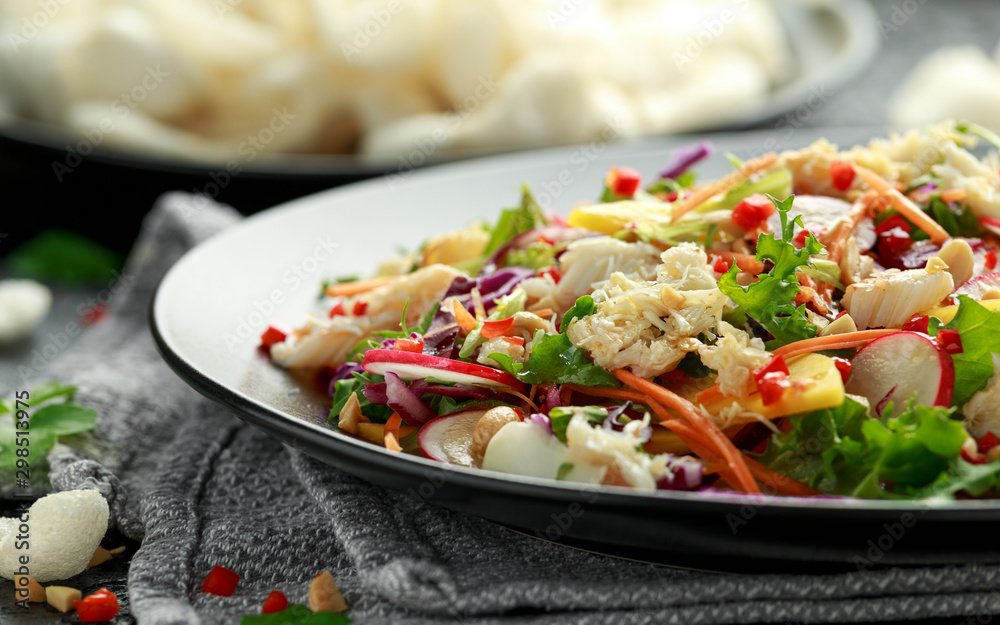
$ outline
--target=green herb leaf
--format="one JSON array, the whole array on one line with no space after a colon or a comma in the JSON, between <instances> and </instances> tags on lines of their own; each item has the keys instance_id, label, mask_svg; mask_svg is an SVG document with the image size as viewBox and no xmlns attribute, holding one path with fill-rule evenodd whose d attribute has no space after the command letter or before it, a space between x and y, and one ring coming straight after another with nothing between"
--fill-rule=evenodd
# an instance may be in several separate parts
<instances>
[{"instance_id":1,"label":"green herb leaf","mask_svg":"<svg viewBox=\"0 0 1000 625\"><path fill-rule=\"evenodd\" d=\"M520 372L524 365L524 363L520 363L514 362L512 358L508 355L500 352L496 352L488 355L488 357L494 360L499 366L499 368L508 373L515 376Z\"/></svg>"},{"instance_id":2,"label":"green herb leaf","mask_svg":"<svg viewBox=\"0 0 1000 625\"><path fill-rule=\"evenodd\" d=\"M977 237L981 230L977 217L969 208L960 204L956 204L957 208L953 210L949 205L941 200L938 195L931 199L929 208L932 216L950 235L962 237Z\"/></svg>"},{"instance_id":3,"label":"green herb leaf","mask_svg":"<svg viewBox=\"0 0 1000 625\"><path fill-rule=\"evenodd\" d=\"M7 259L8 267L12 273L37 279L55 281L70 284L97 284L111 280L114 276L114 272L121 269L122 261L119 255L96 243L76 233L60 230L48 230L39 234L12 252Z\"/></svg>"},{"instance_id":4,"label":"green herb leaf","mask_svg":"<svg viewBox=\"0 0 1000 625\"><path fill-rule=\"evenodd\" d=\"M719 289L771 333L780 345L816 336L816 327L810 323L805 313L805 305L795 306L794 299L800 288L796 273L801 266L811 266L810 255L821 253L823 246L809 233L802 249L798 249L791 243L794 236L794 224L804 227L800 215L790 222L787 217L795 196L789 196L784 202L768 196L779 212L781 223L781 240L777 239L773 234L761 234L758 240L756 257L758 261L770 260L773 264L771 271L760 276L758 282L744 287L737 284L736 279L739 270L735 265L719 279Z\"/></svg>"},{"instance_id":5,"label":"green herb leaf","mask_svg":"<svg viewBox=\"0 0 1000 625\"><path fill-rule=\"evenodd\" d=\"M573 463L569 462L563 462L559 467L557 471L556 478L557 481L564 480L566 476L574 467Z\"/></svg>"},{"instance_id":6,"label":"green herb leaf","mask_svg":"<svg viewBox=\"0 0 1000 625\"><path fill-rule=\"evenodd\" d=\"M363 393L365 383L373 383L384 382L384 377L366 372L362 373L355 372L352 378L335 381L334 390L333 405L328 417L328 422L334 425L338 423L340 414L352 393L357 393L360 408L363 415L375 423L385 423L392 414L392 409L387 406L372 404Z\"/></svg>"},{"instance_id":7,"label":"green herb leaf","mask_svg":"<svg viewBox=\"0 0 1000 625\"><path fill-rule=\"evenodd\" d=\"M57 403L44 406L30 414L28 432L29 454L25 457L29 463L33 463L45 453L62 437L74 435L92 430L96 426L97 413L72 403ZM8 452L16 448L16 440L15 427L4 427L0 434L0 467L12 467L16 465L17 455Z\"/></svg>"},{"instance_id":8,"label":"green herb leaf","mask_svg":"<svg viewBox=\"0 0 1000 625\"><path fill-rule=\"evenodd\" d=\"M351 621L346 615L330 612L313 612L308 606L293 604L283 611L268 614L252 615L244 615L239 625L348 625Z\"/></svg>"},{"instance_id":9,"label":"green herb leaf","mask_svg":"<svg viewBox=\"0 0 1000 625\"><path fill-rule=\"evenodd\" d=\"M564 333L569 326L575 319L585 317L594 314L595 308L595 303L591 295L584 295L576 300L573 306L567 310L562 319L559 328L560 333Z\"/></svg>"},{"instance_id":10,"label":"green herb leaf","mask_svg":"<svg viewBox=\"0 0 1000 625\"><path fill-rule=\"evenodd\" d=\"M541 208L534 199L528 187L523 186L521 201L519 207L503 210L496 225L491 231L491 236L483 255L488 256L516 236L533 228L547 224Z\"/></svg>"},{"instance_id":11,"label":"green herb leaf","mask_svg":"<svg viewBox=\"0 0 1000 625\"><path fill-rule=\"evenodd\" d=\"M699 355L693 352L689 352L678 364L676 368L682 372L689 378L701 379L713 374L713 370L704 365Z\"/></svg>"},{"instance_id":12,"label":"green herb leaf","mask_svg":"<svg viewBox=\"0 0 1000 625\"><path fill-rule=\"evenodd\" d=\"M966 488L985 489L994 488L996 472L968 469L960 459L961 447L967 436L961 421L951 418L955 409L912 404L897 417L887 417L884 422L870 417L863 405L846 398L841 406L794 416L790 419L791 431L774 435L759 458L766 465L825 493L860 497L889 499L928 496L951 496Z\"/></svg>"},{"instance_id":13,"label":"green herb leaf","mask_svg":"<svg viewBox=\"0 0 1000 625\"><path fill-rule=\"evenodd\" d=\"M547 335L542 336L534 345L531 355L525 363L517 377L528 384L557 383L561 384L570 383L586 386L619 387L618 381L612 374L591 362L583 351L572 344L565 334Z\"/></svg>"},{"instance_id":14,"label":"green herb leaf","mask_svg":"<svg viewBox=\"0 0 1000 625\"><path fill-rule=\"evenodd\" d=\"M566 443L566 430L571 419L577 414L581 414L590 422L596 424L602 423L607 418L608 414L607 409L599 406L570 406L566 407L556 407L551 410L548 415L552 425L552 429L553 433L561 442Z\"/></svg>"},{"instance_id":15,"label":"green herb leaf","mask_svg":"<svg viewBox=\"0 0 1000 625\"><path fill-rule=\"evenodd\" d=\"M955 372L955 383L952 404L961 408L975 393L983 388L993 374L992 353L1000 353L1000 315L988 309L965 295L959 295L959 310L953 320L943 328L958 330L962 342L963 352L952 355Z\"/></svg>"}]
</instances>

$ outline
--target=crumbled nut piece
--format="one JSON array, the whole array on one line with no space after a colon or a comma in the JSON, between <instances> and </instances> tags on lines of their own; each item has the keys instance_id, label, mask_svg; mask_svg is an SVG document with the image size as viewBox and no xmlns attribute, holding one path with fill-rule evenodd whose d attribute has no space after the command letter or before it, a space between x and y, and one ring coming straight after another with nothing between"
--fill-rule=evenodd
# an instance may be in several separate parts
<instances>
[{"instance_id":1,"label":"crumbled nut piece","mask_svg":"<svg viewBox=\"0 0 1000 625\"><path fill-rule=\"evenodd\" d=\"M61 586L47 586L44 591L47 602L60 612L66 613L75 610L75 606L74 602L82 599L82 592L73 588Z\"/></svg>"},{"instance_id":2,"label":"crumbled nut piece","mask_svg":"<svg viewBox=\"0 0 1000 625\"><path fill-rule=\"evenodd\" d=\"M313 612L343 612L347 610L348 606L331 573L326 569L314 578L310 584L308 595L308 605Z\"/></svg>"},{"instance_id":3,"label":"crumbled nut piece","mask_svg":"<svg viewBox=\"0 0 1000 625\"><path fill-rule=\"evenodd\" d=\"M111 559L111 553L106 549L99 546L94 553L89 563L88 567L91 568L95 567Z\"/></svg>"}]
</instances>

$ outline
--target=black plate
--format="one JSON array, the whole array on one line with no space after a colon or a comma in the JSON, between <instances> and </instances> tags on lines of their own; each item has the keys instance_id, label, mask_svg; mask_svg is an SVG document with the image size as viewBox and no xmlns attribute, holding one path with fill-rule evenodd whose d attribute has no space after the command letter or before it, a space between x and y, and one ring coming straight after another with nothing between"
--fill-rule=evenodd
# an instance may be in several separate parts
<instances>
[{"instance_id":1,"label":"black plate","mask_svg":"<svg viewBox=\"0 0 1000 625\"><path fill-rule=\"evenodd\" d=\"M426 169L403 181L371 180L299 200L255 216L191 251L171 269L159 287L151 311L152 330L160 352L173 369L194 388L290 445L343 470L431 502L522 529L529 534L626 557L720 569L802 569L819 565L841 567L998 560L1000 549L989 537L1000 519L1000 504L992 501L966 501L935 504L837 499L801 499L667 492L644 494L608 487L584 487L448 466L426 459L392 453L334 432L323 425L331 402L309 377L296 378L272 366L256 347L257 337L271 317L297 323L315 304L320 280L340 274L369 273L379 259L394 254L399 245L415 246L430 234L460 227L475 217L494 218L501 207L516 204L519 184L527 182L556 209L564 210L599 193L604 172L612 165L633 166L648 179L654 175L678 140L664 140L508 155ZM866 141L880 130L835 129L714 136L717 149L745 158L767 151L803 146L822 135L844 144ZM700 169L705 176L719 176L729 167L721 154Z\"/></svg>"}]
</instances>

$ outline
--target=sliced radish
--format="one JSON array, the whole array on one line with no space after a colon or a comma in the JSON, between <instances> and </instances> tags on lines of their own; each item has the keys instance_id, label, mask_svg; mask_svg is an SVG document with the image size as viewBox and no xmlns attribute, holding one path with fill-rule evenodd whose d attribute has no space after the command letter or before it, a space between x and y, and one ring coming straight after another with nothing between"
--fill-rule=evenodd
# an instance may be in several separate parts
<instances>
[{"instance_id":1,"label":"sliced radish","mask_svg":"<svg viewBox=\"0 0 1000 625\"><path fill-rule=\"evenodd\" d=\"M947 406L951 404L955 375L951 356L926 334L904 331L883 336L873 341L859 351L852 360L852 372L845 388L848 393L866 397L871 406L879 406L891 392L895 414L904 409L912 397L917 404Z\"/></svg>"},{"instance_id":2,"label":"sliced radish","mask_svg":"<svg viewBox=\"0 0 1000 625\"><path fill-rule=\"evenodd\" d=\"M425 455L434 460L464 466L473 466L473 460L470 453L475 427L479 420L491 407L485 407L462 411L438 417L426 423L419 431L418 442Z\"/></svg>"},{"instance_id":3,"label":"sliced radish","mask_svg":"<svg viewBox=\"0 0 1000 625\"><path fill-rule=\"evenodd\" d=\"M489 442L482 465L483 469L512 474L553 479L557 477L560 466L569 461L568 448L556 438L534 423L522 422L508 424L498 431Z\"/></svg>"},{"instance_id":4,"label":"sliced radish","mask_svg":"<svg viewBox=\"0 0 1000 625\"><path fill-rule=\"evenodd\" d=\"M966 295L976 300L981 300L986 293L991 289L995 289L1000 290L1000 272L994 272L980 275L969 280L954 292L954 296L956 300L959 295Z\"/></svg>"},{"instance_id":5,"label":"sliced radish","mask_svg":"<svg viewBox=\"0 0 1000 625\"><path fill-rule=\"evenodd\" d=\"M380 349L374 349L365 353L362 366L366 371L382 376L387 372L394 373L404 380L414 380L424 378L431 378L444 382L484 386L501 389L509 388L522 393L526 388L524 384L508 373L485 366L419 353Z\"/></svg>"}]
</instances>

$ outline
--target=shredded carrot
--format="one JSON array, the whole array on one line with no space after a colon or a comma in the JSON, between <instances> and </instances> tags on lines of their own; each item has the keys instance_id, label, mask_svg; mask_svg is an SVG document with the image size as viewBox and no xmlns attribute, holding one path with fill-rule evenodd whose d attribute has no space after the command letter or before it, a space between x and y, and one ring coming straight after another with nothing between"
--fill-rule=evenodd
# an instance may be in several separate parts
<instances>
[{"instance_id":1,"label":"shredded carrot","mask_svg":"<svg viewBox=\"0 0 1000 625\"><path fill-rule=\"evenodd\" d=\"M707 253L710 257L715 256L721 258L726 261L731 265L735 263L740 270L756 276L762 273L764 269L764 263L758 261L754 255L727 251L719 251L713 250Z\"/></svg>"},{"instance_id":2,"label":"shredded carrot","mask_svg":"<svg viewBox=\"0 0 1000 625\"><path fill-rule=\"evenodd\" d=\"M476 315L476 319L480 320L484 320L487 316L481 294L478 288L474 287L471 290L471 297Z\"/></svg>"},{"instance_id":3,"label":"shredded carrot","mask_svg":"<svg viewBox=\"0 0 1000 625\"><path fill-rule=\"evenodd\" d=\"M940 195L941 200L947 203L959 201L965 198L967 194L966 189L953 189L942 192Z\"/></svg>"},{"instance_id":4,"label":"shredded carrot","mask_svg":"<svg viewBox=\"0 0 1000 625\"><path fill-rule=\"evenodd\" d=\"M719 385L716 384L696 394L695 399L699 404L704 405L711 403L715 401L721 400L724 396Z\"/></svg>"},{"instance_id":5,"label":"shredded carrot","mask_svg":"<svg viewBox=\"0 0 1000 625\"><path fill-rule=\"evenodd\" d=\"M775 356L783 356L787 359L794 356L819 351L860 347L881 336L900 331L896 329L873 329L861 331L823 336L802 340L777 348L771 353Z\"/></svg>"},{"instance_id":6,"label":"shredded carrot","mask_svg":"<svg viewBox=\"0 0 1000 625\"><path fill-rule=\"evenodd\" d=\"M662 420L673 419L674 417L658 402L647 395L637 391L632 391L625 389L615 389L609 388L581 386L573 384L564 384L563 388L578 392L589 396L625 400L645 405L652 409L655 414Z\"/></svg>"},{"instance_id":7,"label":"shredded carrot","mask_svg":"<svg viewBox=\"0 0 1000 625\"><path fill-rule=\"evenodd\" d=\"M387 421L384 430L384 442L385 448L391 451L398 452L402 451L399 441L399 431L402 421L401 416L394 412Z\"/></svg>"},{"instance_id":8,"label":"shredded carrot","mask_svg":"<svg viewBox=\"0 0 1000 625\"><path fill-rule=\"evenodd\" d=\"M826 243L826 247L830 260L839 264L845 244L862 219L869 211L879 195L877 191L870 189L854 203L837 229L832 232L830 237Z\"/></svg>"},{"instance_id":9,"label":"shredded carrot","mask_svg":"<svg viewBox=\"0 0 1000 625\"><path fill-rule=\"evenodd\" d=\"M325 292L326 296L331 297L348 297L358 295L372 290L390 283L395 278L391 277L379 277L366 280L360 280L328 285Z\"/></svg>"},{"instance_id":10,"label":"shredded carrot","mask_svg":"<svg viewBox=\"0 0 1000 625\"><path fill-rule=\"evenodd\" d=\"M719 467L717 471L722 482L734 490L743 490L731 467L721 455L699 436L698 432L690 425L676 420L662 422L661 424L669 428L703 461L707 461Z\"/></svg>"},{"instance_id":11,"label":"shredded carrot","mask_svg":"<svg viewBox=\"0 0 1000 625\"><path fill-rule=\"evenodd\" d=\"M521 399L527 405L521 408L530 408L534 412L538 412L538 407L535 403L519 392L509 388L505 388L502 392L510 394Z\"/></svg>"},{"instance_id":12,"label":"shredded carrot","mask_svg":"<svg viewBox=\"0 0 1000 625\"><path fill-rule=\"evenodd\" d=\"M533 311L529 311L538 316L544 318L550 317L556 313L550 308L546 308Z\"/></svg>"},{"instance_id":13,"label":"shredded carrot","mask_svg":"<svg viewBox=\"0 0 1000 625\"><path fill-rule=\"evenodd\" d=\"M453 299L452 302L453 314L457 324L465 334L467 334L476 328L477 321L459 301L458 299Z\"/></svg>"},{"instance_id":14,"label":"shredded carrot","mask_svg":"<svg viewBox=\"0 0 1000 625\"><path fill-rule=\"evenodd\" d=\"M753 476L762 483L768 486L771 486L779 492L789 495L798 496L814 496L820 493L805 484L776 471L764 465L750 457L744 455L744 459Z\"/></svg>"},{"instance_id":15,"label":"shredded carrot","mask_svg":"<svg viewBox=\"0 0 1000 625\"><path fill-rule=\"evenodd\" d=\"M563 385L563 386L560 390L560 396L561 404L565 406L570 404L571 394L572 396L573 389L568 387L567 385Z\"/></svg>"},{"instance_id":16,"label":"shredded carrot","mask_svg":"<svg viewBox=\"0 0 1000 625\"><path fill-rule=\"evenodd\" d=\"M950 237L947 231L925 213L909 199L904 196L884 178L869 169L855 165L855 169L867 185L885 197L892 206L901 214L923 231L927 233L933 242L940 245Z\"/></svg>"},{"instance_id":17,"label":"shredded carrot","mask_svg":"<svg viewBox=\"0 0 1000 625\"><path fill-rule=\"evenodd\" d=\"M660 402L665 407L675 410L693 426L706 436L731 468L739 489L749 493L760 493L759 488L751 475L743 458L730 439L725 436L714 422L695 405L665 388L624 369L615 369L610 372L622 382Z\"/></svg>"},{"instance_id":18,"label":"shredded carrot","mask_svg":"<svg viewBox=\"0 0 1000 625\"><path fill-rule=\"evenodd\" d=\"M778 154L770 153L746 162L743 167L710 184L696 191L672 209L671 221L675 222L683 215L699 206L717 194L724 192L747 179L754 174L773 165L778 159Z\"/></svg>"}]
</instances>

